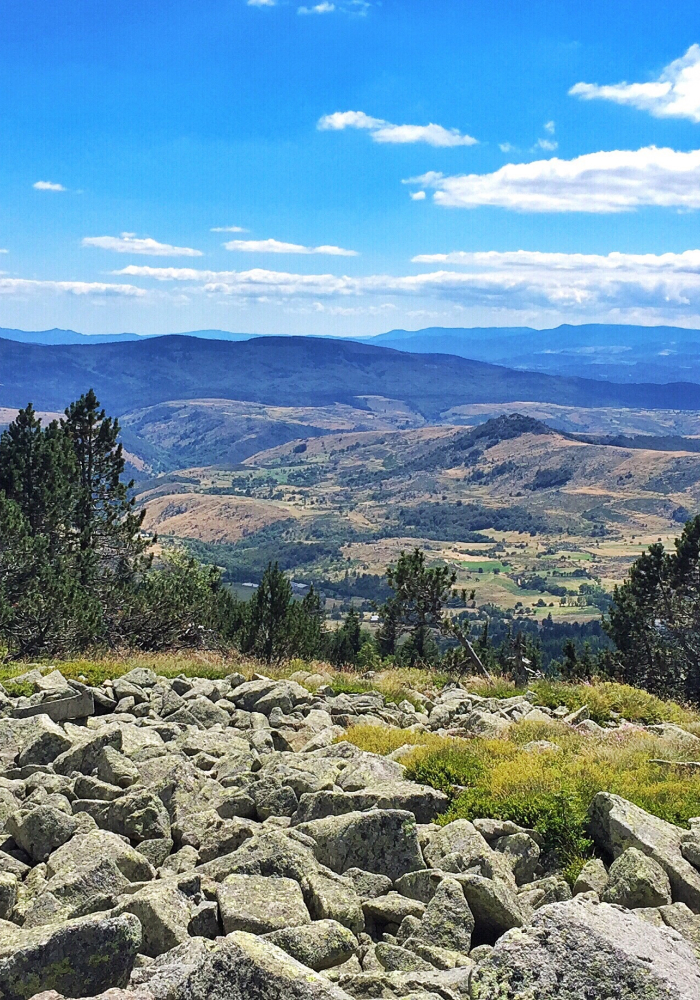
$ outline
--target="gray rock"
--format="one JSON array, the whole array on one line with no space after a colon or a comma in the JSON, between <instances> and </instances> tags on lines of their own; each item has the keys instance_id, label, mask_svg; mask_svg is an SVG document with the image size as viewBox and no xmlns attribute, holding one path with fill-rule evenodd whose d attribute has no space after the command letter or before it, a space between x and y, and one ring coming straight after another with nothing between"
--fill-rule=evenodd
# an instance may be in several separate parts
<instances>
[{"instance_id":1,"label":"gray rock","mask_svg":"<svg viewBox=\"0 0 700 1000\"><path fill-rule=\"evenodd\" d=\"M168 837L141 841L136 848L147 860L156 869L161 867L170 855L174 845L172 838Z\"/></svg>"},{"instance_id":2,"label":"gray rock","mask_svg":"<svg viewBox=\"0 0 700 1000\"><path fill-rule=\"evenodd\" d=\"M495 840L494 849L502 854L512 869L514 874L517 886L532 881L540 858L540 849L536 842L526 833L522 832L505 836Z\"/></svg>"},{"instance_id":3,"label":"gray rock","mask_svg":"<svg viewBox=\"0 0 700 1000\"><path fill-rule=\"evenodd\" d=\"M112 860L129 882L147 881L155 877L155 871L144 856L133 848L121 838L106 831L96 830L83 836L77 836L54 852L48 859L47 866L49 877L70 871L77 872L95 866L104 859Z\"/></svg>"},{"instance_id":4,"label":"gray rock","mask_svg":"<svg viewBox=\"0 0 700 1000\"><path fill-rule=\"evenodd\" d=\"M524 917L518 897L511 887L499 880L493 880L477 875L464 874L457 877L475 922L473 940L479 943L493 944L503 933L524 923Z\"/></svg>"},{"instance_id":5,"label":"gray rock","mask_svg":"<svg viewBox=\"0 0 700 1000\"><path fill-rule=\"evenodd\" d=\"M514 881L511 865L491 849L485 839L468 820L458 819L439 829L430 839L424 850L425 862L432 868L437 868L447 872L463 873L486 860L493 865L499 865L508 873L507 877Z\"/></svg>"},{"instance_id":6,"label":"gray rock","mask_svg":"<svg viewBox=\"0 0 700 1000\"><path fill-rule=\"evenodd\" d=\"M357 934L363 931L365 924L364 915L360 899L351 880L347 877L338 875L330 870L322 868L311 873L302 880L301 885L309 911L314 920L333 919Z\"/></svg>"},{"instance_id":7,"label":"gray rock","mask_svg":"<svg viewBox=\"0 0 700 1000\"><path fill-rule=\"evenodd\" d=\"M432 968L431 964L409 949L389 943L379 942L375 949L375 955L381 966L388 972L401 972L428 971Z\"/></svg>"},{"instance_id":8,"label":"gray rock","mask_svg":"<svg viewBox=\"0 0 700 1000\"><path fill-rule=\"evenodd\" d=\"M103 751L108 747L117 752L122 748L122 729L118 726L106 726L96 733L91 730L86 730L82 733L83 739L70 749L59 755L53 762L55 773L68 775L75 771L88 775L92 774L97 769L99 777L113 784L121 784L99 773L99 765L103 755ZM70 727L75 732L78 727Z\"/></svg>"},{"instance_id":9,"label":"gray rock","mask_svg":"<svg viewBox=\"0 0 700 1000\"><path fill-rule=\"evenodd\" d=\"M243 932L233 932L204 961L201 966L190 974L178 988L177 1000L349 1000L348 994L327 979L294 959L269 941Z\"/></svg>"},{"instance_id":10,"label":"gray rock","mask_svg":"<svg viewBox=\"0 0 700 1000\"><path fill-rule=\"evenodd\" d=\"M117 1000L140 1000L142 993L145 1000L152 997L156 1000L178 1000L182 984L190 974L201 966L214 949L214 943L201 937L195 937L153 959L142 960L147 956L139 956L140 961L131 974L129 989L135 992Z\"/></svg>"},{"instance_id":11,"label":"gray rock","mask_svg":"<svg viewBox=\"0 0 700 1000\"><path fill-rule=\"evenodd\" d=\"M608 998L627 1000L688 1000L700 997L700 967L689 944L677 933L668 928L656 928L641 920L632 912L603 903L594 903L579 896L570 902L553 904L540 910L529 926L508 932L495 944L494 951L474 968L470 984L472 1000L530 1000Z\"/></svg>"},{"instance_id":12,"label":"gray rock","mask_svg":"<svg viewBox=\"0 0 700 1000\"><path fill-rule=\"evenodd\" d=\"M40 714L31 719L32 727L29 732L22 733L23 745L16 762L20 768L31 764L44 765L53 762L58 756L71 748L72 742L66 735L63 729L58 725L47 715Z\"/></svg>"},{"instance_id":13,"label":"gray rock","mask_svg":"<svg viewBox=\"0 0 700 1000\"><path fill-rule=\"evenodd\" d=\"M227 875L238 874L261 875L265 877L283 877L292 878L299 882L308 875L318 870L318 863L311 849L313 842L308 839L303 843L287 834L273 829L265 829L258 834L245 840L237 850L200 866L201 872L221 882Z\"/></svg>"},{"instance_id":14,"label":"gray rock","mask_svg":"<svg viewBox=\"0 0 700 1000\"><path fill-rule=\"evenodd\" d=\"M359 897L362 902L384 895L392 889L393 885L392 881L388 877L368 872L358 868L350 868L345 871L344 875L351 880Z\"/></svg>"},{"instance_id":15,"label":"gray rock","mask_svg":"<svg viewBox=\"0 0 700 1000\"><path fill-rule=\"evenodd\" d=\"M581 870L573 888L573 894L577 895L581 893L595 891L600 897L606 889L608 882L608 874L605 866L601 860L596 857L586 862Z\"/></svg>"},{"instance_id":16,"label":"gray rock","mask_svg":"<svg viewBox=\"0 0 700 1000\"><path fill-rule=\"evenodd\" d=\"M142 952L154 958L188 940L191 911L188 899L178 887L176 880L167 879L147 884L131 895L122 896L113 912L117 914L134 914L141 923L143 934Z\"/></svg>"},{"instance_id":17,"label":"gray rock","mask_svg":"<svg viewBox=\"0 0 700 1000\"><path fill-rule=\"evenodd\" d=\"M126 788L134 784L139 779L139 771L133 762L112 745L108 745L96 754L96 764L94 769L98 778L102 781L122 788Z\"/></svg>"},{"instance_id":18,"label":"gray rock","mask_svg":"<svg viewBox=\"0 0 700 1000\"><path fill-rule=\"evenodd\" d=\"M25 813L16 813L6 819L6 829L12 835L18 846L36 862L46 861L51 853L71 839L78 829L78 824L75 818L53 807L40 805Z\"/></svg>"},{"instance_id":19,"label":"gray rock","mask_svg":"<svg viewBox=\"0 0 700 1000\"><path fill-rule=\"evenodd\" d=\"M655 860L664 870L668 876L674 901L684 902L695 912L700 911L700 874L681 854L681 844L686 831L653 816L619 796L600 791L594 798L590 810L590 823L591 831L598 845L608 854L616 858L629 847L635 847Z\"/></svg>"},{"instance_id":20,"label":"gray rock","mask_svg":"<svg viewBox=\"0 0 700 1000\"><path fill-rule=\"evenodd\" d=\"M364 902L362 907L366 917L370 918L376 923L381 925L392 924L398 928L404 918L409 915L421 918L425 911L425 905L419 901L411 899L396 892L390 892L385 895L370 899Z\"/></svg>"},{"instance_id":21,"label":"gray rock","mask_svg":"<svg viewBox=\"0 0 700 1000\"><path fill-rule=\"evenodd\" d=\"M110 803L107 820L107 828L113 832L125 836L133 842L170 837L170 820L162 801L146 789L135 788Z\"/></svg>"},{"instance_id":22,"label":"gray rock","mask_svg":"<svg viewBox=\"0 0 700 1000\"><path fill-rule=\"evenodd\" d=\"M404 811L374 810L366 813L352 813L338 817L328 817L298 826L297 830L313 838L316 843L316 856L321 863L341 874L349 868L360 867L372 872L385 875L394 880L409 871L423 868L424 864L418 840L415 820L412 814Z\"/></svg>"},{"instance_id":23,"label":"gray rock","mask_svg":"<svg viewBox=\"0 0 700 1000\"><path fill-rule=\"evenodd\" d=\"M428 905L422 920L421 925L415 936L429 944L447 950L468 954L471 946L471 936L475 926L475 920L459 881L445 877L438 886L434 896Z\"/></svg>"},{"instance_id":24,"label":"gray rock","mask_svg":"<svg viewBox=\"0 0 700 1000\"><path fill-rule=\"evenodd\" d=\"M81 775L75 779L74 789L74 793L77 799L111 801L121 796L125 792L121 787L107 783L95 777Z\"/></svg>"},{"instance_id":25,"label":"gray rock","mask_svg":"<svg viewBox=\"0 0 700 1000\"><path fill-rule=\"evenodd\" d=\"M217 899L224 929L227 935L235 931L244 931L255 934L263 934L288 927L295 927L310 923L310 918L300 886L296 881L285 877L269 878L252 875L230 875L217 889Z\"/></svg>"},{"instance_id":26,"label":"gray rock","mask_svg":"<svg viewBox=\"0 0 700 1000\"><path fill-rule=\"evenodd\" d=\"M320 920L304 926L289 927L267 934L266 938L293 958L312 969L319 971L335 967L347 961L354 955L357 948L357 940L350 930L333 920Z\"/></svg>"},{"instance_id":27,"label":"gray rock","mask_svg":"<svg viewBox=\"0 0 700 1000\"><path fill-rule=\"evenodd\" d=\"M671 889L669 880L663 868L653 859L632 846L624 851L611 865L608 875L608 884L602 897L605 902L618 904L630 909L638 907L656 907L671 903Z\"/></svg>"},{"instance_id":28,"label":"gray rock","mask_svg":"<svg viewBox=\"0 0 700 1000\"><path fill-rule=\"evenodd\" d=\"M395 882L395 887L398 892L410 898L419 900L426 904L432 899L440 882L445 876L444 872L434 869L425 869L407 873Z\"/></svg>"},{"instance_id":29,"label":"gray rock","mask_svg":"<svg viewBox=\"0 0 700 1000\"><path fill-rule=\"evenodd\" d=\"M222 820L217 818L216 825L209 828L202 837L199 846L199 856L202 862L207 862L236 851L244 842L254 835L255 825L247 820L237 818Z\"/></svg>"},{"instance_id":30,"label":"gray rock","mask_svg":"<svg viewBox=\"0 0 700 1000\"><path fill-rule=\"evenodd\" d=\"M111 858L94 859L91 863L85 862L78 868L69 868L48 878L41 891L36 894L26 908L24 926L33 927L85 915L96 911L109 909L116 904L116 897L130 884Z\"/></svg>"},{"instance_id":31,"label":"gray rock","mask_svg":"<svg viewBox=\"0 0 700 1000\"><path fill-rule=\"evenodd\" d=\"M141 944L141 929L138 919L129 914L120 917L92 916L26 931L16 930L16 935L0 933L0 992L5 1000L25 1000L42 991L52 990L69 997L94 995L111 987L126 986L137 953Z\"/></svg>"},{"instance_id":32,"label":"gray rock","mask_svg":"<svg viewBox=\"0 0 700 1000\"><path fill-rule=\"evenodd\" d=\"M0 872L0 920L10 921L17 901L19 880L17 875L7 872Z\"/></svg>"}]
</instances>

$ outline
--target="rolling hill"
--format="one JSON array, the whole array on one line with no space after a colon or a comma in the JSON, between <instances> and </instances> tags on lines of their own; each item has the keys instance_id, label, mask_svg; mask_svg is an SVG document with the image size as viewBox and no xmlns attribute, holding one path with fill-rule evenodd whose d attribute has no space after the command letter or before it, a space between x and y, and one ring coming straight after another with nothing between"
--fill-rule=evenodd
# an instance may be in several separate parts
<instances>
[{"instance_id":1,"label":"rolling hill","mask_svg":"<svg viewBox=\"0 0 700 1000\"><path fill-rule=\"evenodd\" d=\"M0 339L0 406L17 407L32 401L37 408L55 410L93 386L105 408L116 414L173 400L210 398L231 399L281 406L326 406L339 403L357 407L359 396L375 395L403 401L423 417L434 420L451 407L472 403L523 400L590 407L603 406L688 409L700 409L700 385L689 383L619 385L601 381L526 372L443 354L414 354L355 342L316 338L264 337L236 343L181 336L165 336L137 341L74 346L37 346Z\"/></svg>"},{"instance_id":2,"label":"rolling hill","mask_svg":"<svg viewBox=\"0 0 700 1000\"><path fill-rule=\"evenodd\" d=\"M347 579L368 574L367 586L377 586L385 567L403 550L420 544L433 560L443 560L456 568L461 586L477 586L477 600L515 609L527 601L543 614L596 616L612 584L623 578L635 556L652 540L672 541L685 519L700 510L700 453L668 438L666 451L644 448L642 439L625 446L561 433L528 416L513 414L471 428L442 425L400 430L343 431L286 443L253 455L236 468L192 467L142 482L138 499L147 509L146 525L161 535L184 539L203 557L225 566L231 581L257 580L268 559L278 560L299 579L348 588Z\"/></svg>"}]
</instances>

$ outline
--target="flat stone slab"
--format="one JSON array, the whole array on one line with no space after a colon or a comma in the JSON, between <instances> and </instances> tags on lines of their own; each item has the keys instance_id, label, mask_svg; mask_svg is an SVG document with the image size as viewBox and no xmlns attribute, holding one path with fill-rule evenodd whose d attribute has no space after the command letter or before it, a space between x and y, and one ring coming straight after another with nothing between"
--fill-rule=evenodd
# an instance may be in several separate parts
<instances>
[{"instance_id":1,"label":"flat stone slab","mask_svg":"<svg viewBox=\"0 0 700 1000\"><path fill-rule=\"evenodd\" d=\"M12 712L12 716L16 718L24 718L42 714L46 715L55 722L61 722L88 717L94 715L94 699L91 691L76 692L75 696L44 701L37 705L21 708L15 708Z\"/></svg>"}]
</instances>

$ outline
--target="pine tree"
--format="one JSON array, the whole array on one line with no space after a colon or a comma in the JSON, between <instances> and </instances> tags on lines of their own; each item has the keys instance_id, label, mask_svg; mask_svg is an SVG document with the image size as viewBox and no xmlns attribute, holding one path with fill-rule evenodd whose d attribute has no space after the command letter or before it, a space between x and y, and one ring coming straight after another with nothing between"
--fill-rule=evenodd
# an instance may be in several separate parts
<instances>
[{"instance_id":1,"label":"pine tree","mask_svg":"<svg viewBox=\"0 0 700 1000\"><path fill-rule=\"evenodd\" d=\"M395 636L408 635L407 654L411 665L432 659L436 651L434 636L442 627L443 608L451 596L457 573L446 567L427 568L425 564L425 553L417 547L412 553L402 552L395 566L390 566L387 571L387 580L395 595L379 610L382 624L395 629Z\"/></svg>"},{"instance_id":2,"label":"pine tree","mask_svg":"<svg viewBox=\"0 0 700 1000\"><path fill-rule=\"evenodd\" d=\"M27 520L31 535L46 535L49 552L54 554L72 542L72 518L77 498L75 488L75 458L70 442L62 432L58 423L54 421L44 430L30 402L26 408L19 410L17 416L0 438L0 489L8 499L15 502Z\"/></svg>"},{"instance_id":3,"label":"pine tree","mask_svg":"<svg viewBox=\"0 0 700 1000\"><path fill-rule=\"evenodd\" d=\"M700 515L686 523L681 536L675 543L674 551L666 552L660 543L653 544L632 566L627 580L614 590L612 607L603 623L605 630L617 647L613 657L616 674L622 680L661 695L687 698L700 703Z\"/></svg>"},{"instance_id":4,"label":"pine tree","mask_svg":"<svg viewBox=\"0 0 700 1000\"><path fill-rule=\"evenodd\" d=\"M141 537L141 528L146 511L136 512L134 498L128 496L134 482L124 483L122 477L125 467L122 445L118 440L119 424L116 419L107 417L92 389L66 409L61 427L71 442L75 456L77 473L77 498L75 514L75 524L79 539L78 574L84 586L96 583L104 588L133 580L136 573L146 567L141 557L152 541Z\"/></svg>"},{"instance_id":5,"label":"pine tree","mask_svg":"<svg viewBox=\"0 0 700 1000\"><path fill-rule=\"evenodd\" d=\"M290 633L288 616L292 602L292 586L276 562L268 564L257 589L250 602L247 626L243 640L243 651L253 653L268 663L278 662L284 658L288 650Z\"/></svg>"}]
</instances>

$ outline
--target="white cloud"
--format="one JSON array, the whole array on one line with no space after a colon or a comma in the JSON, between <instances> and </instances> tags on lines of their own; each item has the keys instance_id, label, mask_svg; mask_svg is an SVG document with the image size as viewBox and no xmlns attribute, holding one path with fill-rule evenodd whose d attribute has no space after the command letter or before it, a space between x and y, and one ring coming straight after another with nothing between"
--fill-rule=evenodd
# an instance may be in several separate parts
<instances>
[{"instance_id":1,"label":"white cloud","mask_svg":"<svg viewBox=\"0 0 700 1000\"><path fill-rule=\"evenodd\" d=\"M337 112L322 117L317 124L318 130L333 130L338 131L350 128L370 130L373 141L380 143L397 144L409 144L423 142L435 147L471 146L477 144L478 140L455 129L448 129L436 124L420 125L396 125L382 119L374 118L360 111L349 111L345 112Z\"/></svg>"},{"instance_id":2,"label":"white cloud","mask_svg":"<svg viewBox=\"0 0 700 1000\"><path fill-rule=\"evenodd\" d=\"M512 152L517 151L517 147L509 142L504 142L499 144L499 149L504 153L508 153Z\"/></svg>"},{"instance_id":3,"label":"white cloud","mask_svg":"<svg viewBox=\"0 0 700 1000\"><path fill-rule=\"evenodd\" d=\"M295 254L314 254L338 256L358 256L357 251L347 250L336 246L326 245L314 247L282 242L273 239L265 240L234 240L223 243L226 249L232 251Z\"/></svg>"},{"instance_id":4,"label":"white cloud","mask_svg":"<svg viewBox=\"0 0 700 1000\"><path fill-rule=\"evenodd\" d=\"M423 189L415 192L411 192L410 195L411 199L415 201L421 201L426 199L426 193Z\"/></svg>"},{"instance_id":5,"label":"white cloud","mask_svg":"<svg viewBox=\"0 0 700 1000\"><path fill-rule=\"evenodd\" d=\"M247 5L257 7L271 7L276 6L276 0L247 0Z\"/></svg>"},{"instance_id":6,"label":"white cloud","mask_svg":"<svg viewBox=\"0 0 700 1000\"><path fill-rule=\"evenodd\" d=\"M683 57L673 61L664 69L656 80L644 83L622 83L603 86L581 82L576 84L569 90L569 94L586 99L601 99L647 111L656 117L672 117L687 118L694 122L700 122L700 45L692 44Z\"/></svg>"},{"instance_id":7,"label":"white cloud","mask_svg":"<svg viewBox=\"0 0 700 1000\"><path fill-rule=\"evenodd\" d=\"M522 212L570 212L613 213L633 210L641 206L654 206L687 209L700 209L700 150L685 152L651 146L636 150L618 150L589 153L570 160L555 158L518 164L509 163L493 173L446 176L433 171L403 182L436 189L434 199L437 204L450 207L473 208L480 206L497 206Z\"/></svg>"},{"instance_id":8,"label":"white cloud","mask_svg":"<svg viewBox=\"0 0 700 1000\"><path fill-rule=\"evenodd\" d=\"M328 302L331 309L349 298L358 300L358 308L373 308L373 297L415 298L448 302L459 308L484 308L514 313L543 314L569 318L630 320L650 322L663 319L684 323L700 312L700 249L677 254L643 255L616 253L605 255L546 253L527 251L436 254L416 256L415 263L438 265L438 269L414 275L377 274L354 277L325 274L306 275L262 269L223 271L131 265L115 273L125 276L149 278L164 282L189 283L198 294L254 302L287 302L317 300ZM463 270L447 269L456 264Z\"/></svg>"},{"instance_id":9,"label":"white cloud","mask_svg":"<svg viewBox=\"0 0 700 1000\"><path fill-rule=\"evenodd\" d=\"M65 192L67 189L61 184L48 181L38 181L33 184L33 188L36 190L58 192Z\"/></svg>"},{"instance_id":10,"label":"white cloud","mask_svg":"<svg viewBox=\"0 0 700 1000\"><path fill-rule=\"evenodd\" d=\"M302 15L311 14L319 14L335 12L336 8L334 4L324 0L324 2L319 3L312 7L300 6L297 11L297 13Z\"/></svg>"},{"instance_id":11,"label":"white cloud","mask_svg":"<svg viewBox=\"0 0 700 1000\"><path fill-rule=\"evenodd\" d=\"M249 231L242 227L238 226L228 226L224 227L213 227L209 230L212 232L232 232L241 233Z\"/></svg>"},{"instance_id":12,"label":"white cloud","mask_svg":"<svg viewBox=\"0 0 700 1000\"><path fill-rule=\"evenodd\" d=\"M103 236L99 237L87 237L82 240L82 245L114 251L120 253L130 253L139 255L158 256L182 256L197 257L202 256L202 251L186 247L179 247L159 242L150 238L138 238L132 233L122 233L120 237Z\"/></svg>"},{"instance_id":13,"label":"white cloud","mask_svg":"<svg viewBox=\"0 0 700 1000\"><path fill-rule=\"evenodd\" d=\"M146 266L131 265L114 273L120 275L153 278L160 281L197 282L204 292L255 298L270 297L281 298L357 294L360 289L358 279L328 274L318 275L302 275L257 268L244 271L218 271L189 268L161 268Z\"/></svg>"},{"instance_id":14,"label":"white cloud","mask_svg":"<svg viewBox=\"0 0 700 1000\"><path fill-rule=\"evenodd\" d=\"M9 251L6 249L0 249L0 253L5 254L7 254Z\"/></svg>"},{"instance_id":15,"label":"white cloud","mask_svg":"<svg viewBox=\"0 0 700 1000\"><path fill-rule=\"evenodd\" d=\"M538 139L536 144L537 148L547 151L555 151L558 147L558 142L555 140L543 138Z\"/></svg>"},{"instance_id":16,"label":"white cloud","mask_svg":"<svg viewBox=\"0 0 700 1000\"><path fill-rule=\"evenodd\" d=\"M0 295L21 294L44 291L63 293L81 297L119 297L134 298L143 297L148 294L145 290L129 284L118 284L95 282L37 280L15 278L0 278Z\"/></svg>"},{"instance_id":17,"label":"white cloud","mask_svg":"<svg viewBox=\"0 0 700 1000\"><path fill-rule=\"evenodd\" d=\"M549 134L554 134L555 130L555 123L552 119L544 124L544 128Z\"/></svg>"}]
</instances>

